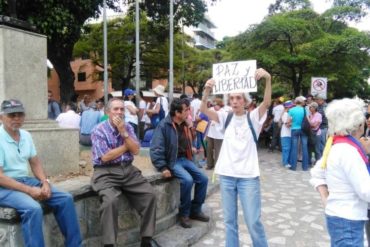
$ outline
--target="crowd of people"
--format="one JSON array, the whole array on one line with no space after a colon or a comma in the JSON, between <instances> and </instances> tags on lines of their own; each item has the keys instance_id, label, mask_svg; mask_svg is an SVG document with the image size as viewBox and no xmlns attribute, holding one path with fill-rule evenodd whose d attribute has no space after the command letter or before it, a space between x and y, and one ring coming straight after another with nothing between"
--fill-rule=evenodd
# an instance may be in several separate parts
<instances>
[{"instance_id":1,"label":"crowd of people","mask_svg":"<svg viewBox=\"0 0 370 247\"><path fill-rule=\"evenodd\" d=\"M302 161L302 170L306 172L312 165L310 182L319 192L325 208L325 216L332 246L363 246L364 228L370 234L368 203L370 202L370 175L369 152L370 106L365 110L363 101L356 99L334 100L328 104L322 95L299 96L292 100L286 100L282 97L271 100L271 76L265 69L256 69L255 78L258 83L264 82L263 100L258 104L246 93L231 93L225 98L210 95L215 82L212 78L206 82L202 96L195 94L192 100L185 94L169 103L165 95L165 88L160 85L153 90L157 99L152 102L146 102L141 95L138 108L133 100L137 93L131 89L123 90L124 99L110 98L106 106L101 98L93 102L87 94L78 104L66 104L64 113L49 91L48 117L57 121L62 128L78 128L80 132L80 144L91 146L94 171L91 180L92 189L100 196L101 241L104 246L115 246L117 242L119 197L124 194L141 217L141 246L161 246L153 239L156 223L156 197L153 187L132 163L146 137L149 136L150 157L153 165L165 179L177 178L180 183L179 225L185 228L192 228L192 220L207 222L211 219L202 209L207 194L208 178L203 169L213 169L219 177L227 247L239 246L238 199L242 205L243 216L254 246L268 246L266 234L261 219L261 191L258 149L265 141L270 152L281 151L282 165L290 170L297 171L297 162ZM65 246L81 246L82 239L72 196L51 185L38 157L31 135L21 128L25 118L25 108L18 99L3 100L1 105L0 150L0 206L15 208L20 215L25 246L45 246L42 231L43 216L40 201L53 208L56 219L65 239ZM28 164L34 176L28 175Z\"/></svg>"}]
</instances>

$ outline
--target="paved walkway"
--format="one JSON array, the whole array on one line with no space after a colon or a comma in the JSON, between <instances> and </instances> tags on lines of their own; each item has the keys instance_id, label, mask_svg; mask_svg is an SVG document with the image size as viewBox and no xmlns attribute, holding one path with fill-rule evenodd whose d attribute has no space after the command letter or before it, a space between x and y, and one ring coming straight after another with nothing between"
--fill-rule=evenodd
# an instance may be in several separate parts
<instances>
[{"instance_id":1,"label":"paved walkway","mask_svg":"<svg viewBox=\"0 0 370 247\"><path fill-rule=\"evenodd\" d=\"M268 242L270 247L279 246L303 247L307 246L312 247L317 246L319 247L330 246L330 241L326 230L323 209L319 195L308 182L310 178L310 173L301 171L301 163L298 162L297 171L291 171L282 167L281 162L280 152L272 153L268 153L263 149L259 151L260 161L261 177L262 199L262 220L267 234ZM193 246L197 247L216 246L224 246L225 233L222 215L220 192L218 191L209 197L204 205L212 209L215 224L214 228L197 243ZM239 206L239 236L242 247L252 246L248 231L244 222L240 205Z\"/></svg>"}]
</instances>

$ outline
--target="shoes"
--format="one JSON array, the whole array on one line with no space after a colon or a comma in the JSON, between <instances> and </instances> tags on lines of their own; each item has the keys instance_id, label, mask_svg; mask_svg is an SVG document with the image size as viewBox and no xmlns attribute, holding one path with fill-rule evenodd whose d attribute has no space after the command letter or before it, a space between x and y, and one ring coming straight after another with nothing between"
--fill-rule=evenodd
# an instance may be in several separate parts
<instances>
[{"instance_id":1,"label":"shoes","mask_svg":"<svg viewBox=\"0 0 370 247\"><path fill-rule=\"evenodd\" d=\"M153 238L149 237L143 237L141 243L141 247L161 247Z\"/></svg>"},{"instance_id":2,"label":"shoes","mask_svg":"<svg viewBox=\"0 0 370 247\"><path fill-rule=\"evenodd\" d=\"M179 224L184 228L190 228L192 227L189 217L180 216L179 219Z\"/></svg>"},{"instance_id":3,"label":"shoes","mask_svg":"<svg viewBox=\"0 0 370 247\"><path fill-rule=\"evenodd\" d=\"M289 164L285 165L285 168L291 168L291 166L292 165Z\"/></svg>"},{"instance_id":4,"label":"shoes","mask_svg":"<svg viewBox=\"0 0 370 247\"><path fill-rule=\"evenodd\" d=\"M204 222L208 222L210 219L210 217L206 215L202 212L198 213L200 214L192 214L188 217L191 219L200 221Z\"/></svg>"}]
</instances>

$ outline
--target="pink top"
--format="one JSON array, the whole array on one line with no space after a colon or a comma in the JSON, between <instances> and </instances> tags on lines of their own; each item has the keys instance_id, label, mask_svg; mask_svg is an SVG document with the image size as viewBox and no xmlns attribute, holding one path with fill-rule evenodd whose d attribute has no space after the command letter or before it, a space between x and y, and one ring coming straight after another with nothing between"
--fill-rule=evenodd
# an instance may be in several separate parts
<instances>
[{"instance_id":1,"label":"pink top","mask_svg":"<svg viewBox=\"0 0 370 247\"><path fill-rule=\"evenodd\" d=\"M312 130L316 132L316 135L320 135L321 133L321 131L319 127L322 121L322 115L318 112L313 113L315 114L310 114L309 116L309 120L311 127Z\"/></svg>"}]
</instances>

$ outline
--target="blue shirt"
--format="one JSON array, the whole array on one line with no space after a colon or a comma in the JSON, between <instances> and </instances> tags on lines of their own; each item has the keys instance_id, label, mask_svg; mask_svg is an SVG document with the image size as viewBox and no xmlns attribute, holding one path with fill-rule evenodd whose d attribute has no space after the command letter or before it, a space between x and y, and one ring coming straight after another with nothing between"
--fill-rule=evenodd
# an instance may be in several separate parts
<instances>
[{"instance_id":1,"label":"blue shirt","mask_svg":"<svg viewBox=\"0 0 370 247\"><path fill-rule=\"evenodd\" d=\"M83 111L81 118L80 125L80 133L83 134L87 135L91 134L91 133L94 128L100 121L101 115L100 117L100 112L93 109L91 109Z\"/></svg>"},{"instance_id":2,"label":"blue shirt","mask_svg":"<svg viewBox=\"0 0 370 247\"><path fill-rule=\"evenodd\" d=\"M105 164L101 161L101 157L111 150L116 148L124 144L124 139L116 128L112 126L109 120L106 120L98 125L93 131L91 135L92 144L93 166L101 165ZM129 152L127 152L113 160L109 161L105 163L119 163L123 161L129 162L133 160L133 155ZM126 124L125 126L128 133L130 137L137 141L137 139L133 128L130 124Z\"/></svg>"},{"instance_id":3,"label":"blue shirt","mask_svg":"<svg viewBox=\"0 0 370 247\"><path fill-rule=\"evenodd\" d=\"M307 113L305 114L305 109L301 106L296 106L292 108L288 111L289 116L292 118L292 122L291 129L293 130L297 130L301 129L301 127L304 116L308 114Z\"/></svg>"},{"instance_id":4,"label":"blue shirt","mask_svg":"<svg viewBox=\"0 0 370 247\"><path fill-rule=\"evenodd\" d=\"M6 176L14 178L20 177L24 177L29 175L28 169L29 159L37 155L35 147L30 133L24 130L20 130L20 139L18 143L9 135L4 128L4 126L0 126L0 166L3 170L3 172Z\"/></svg>"}]
</instances>

